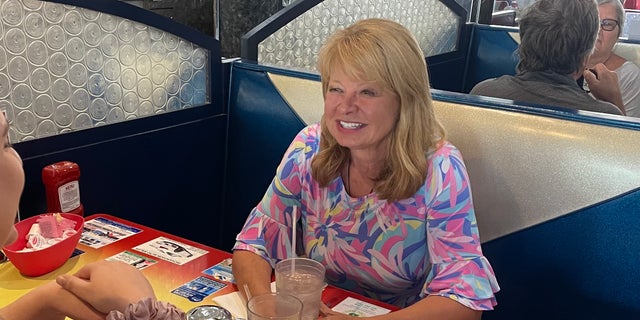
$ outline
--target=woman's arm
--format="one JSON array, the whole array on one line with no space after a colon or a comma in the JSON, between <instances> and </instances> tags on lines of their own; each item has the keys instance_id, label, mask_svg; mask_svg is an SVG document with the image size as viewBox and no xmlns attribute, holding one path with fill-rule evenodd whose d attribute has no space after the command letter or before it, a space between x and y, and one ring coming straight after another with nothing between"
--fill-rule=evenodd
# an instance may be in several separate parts
<instances>
[{"instance_id":1,"label":"woman's arm","mask_svg":"<svg viewBox=\"0 0 640 320\"><path fill-rule=\"evenodd\" d=\"M75 275L61 275L56 280L59 285L67 291L87 302L97 310L106 314L114 310L120 311L124 311L128 306L146 298L156 298L153 289L147 279L139 270L132 266L123 262L117 261L100 261L85 265Z\"/></svg>"},{"instance_id":2,"label":"woman's arm","mask_svg":"<svg viewBox=\"0 0 640 320\"><path fill-rule=\"evenodd\" d=\"M0 310L0 319L13 320L27 320L31 319L54 320L61 320L68 316L71 318L79 320L103 320L106 315L97 311L88 304L78 298L68 291L63 289L53 281L46 284L39 286Z\"/></svg>"},{"instance_id":3,"label":"woman's arm","mask_svg":"<svg viewBox=\"0 0 640 320\"><path fill-rule=\"evenodd\" d=\"M246 288L248 288L249 293L252 297L261 294L271 292L270 286L272 270L271 266L260 256L252 252L244 250L237 250L233 251L232 269L236 283L241 294L247 298Z\"/></svg>"}]
</instances>

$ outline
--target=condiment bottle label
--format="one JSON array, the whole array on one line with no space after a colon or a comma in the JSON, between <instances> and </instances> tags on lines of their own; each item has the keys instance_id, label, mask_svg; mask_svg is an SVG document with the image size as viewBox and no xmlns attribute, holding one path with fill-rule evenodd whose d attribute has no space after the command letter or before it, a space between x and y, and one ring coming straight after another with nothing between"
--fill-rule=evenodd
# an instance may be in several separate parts
<instances>
[{"instance_id":1,"label":"condiment bottle label","mask_svg":"<svg viewBox=\"0 0 640 320\"><path fill-rule=\"evenodd\" d=\"M79 181L72 181L59 187L58 190L59 200L62 213L63 212L69 212L79 207L80 205L80 196Z\"/></svg>"}]
</instances>

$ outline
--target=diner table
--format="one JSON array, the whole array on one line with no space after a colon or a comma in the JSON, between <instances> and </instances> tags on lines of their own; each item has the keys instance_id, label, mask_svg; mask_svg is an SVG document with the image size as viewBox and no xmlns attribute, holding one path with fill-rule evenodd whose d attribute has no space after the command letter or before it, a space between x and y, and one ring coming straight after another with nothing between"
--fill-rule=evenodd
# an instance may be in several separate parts
<instances>
[{"instance_id":1,"label":"diner table","mask_svg":"<svg viewBox=\"0 0 640 320\"><path fill-rule=\"evenodd\" d=\"M231 253L205 245L105 213L100 213L85 217L84 229L80 242L72 255L66 263L54 271L38 277L24 277L10 262L0 263L0 307L4 306L36 287L53 280L60 274L74 273L87 263L102 260L121 260L133 265L140 269L149 280L159 300L167 301L186 311L201 305L220 305L213 300L237 291L231 271ZM327 286L323 292L322 301L331 308L348 301L352 304L356 302L376 309L394 311L397 307L332 286Z\"/></svg>"}]
</instances>

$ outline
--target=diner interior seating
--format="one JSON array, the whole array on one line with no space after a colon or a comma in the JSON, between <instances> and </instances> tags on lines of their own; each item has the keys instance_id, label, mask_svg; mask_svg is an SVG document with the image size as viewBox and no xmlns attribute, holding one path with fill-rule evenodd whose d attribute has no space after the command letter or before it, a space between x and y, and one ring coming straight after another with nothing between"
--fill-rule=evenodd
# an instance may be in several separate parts
<instances>
[{"instance_id":1,"label":"diner interior seating","mask_svg":"<svg viewBox=\"0 0 640 320\"><path fill-rule=\"evenodd\" d=\"M640 255L639 209L640 197L640 143L640 120L630 118L532 105L517 105L513 101L478 97L465 94L476 83L491 76L508 73L515 64L513 28L470 25L471 31L461 33L466 53L451 61L437 57L428 59L436 66L428 71L436 87L433 92L437 116L446 124L450 140L460 148L469 172L484 251L493 266L501 287L496 310L484 313L483 319L585 319L640 318L639 273L635 271ZM45 194L40 172L45 165L64 160L77 162L81 169L81 198L86 214L103 212L228 251L250 210L262 196L284 151L295 134L307 124L318 121L322 111L322 98L317 74L238 59L221 60L218 41L176 25L170 21L127 7L115 0L87 2L64 0L66 4L80 5L141 21L203 46L209 51L210 99L201 106L15 143L24 160L26 183L20 207L23 218L45 212ZM448 77L448 64L453 64L464 73ZM632 43L630 52L638 52L638 44Z\"/></svg>"},{"instance_id":2,"label":"diner interior seating","mask_svg":"<svg viewBox=\"0 0 640 320\"><path fill-rule=\"evenodd\" d=\"M622 117L570 112L564 110L514 105L508 100L486 99L468 95L434 90L436 113L447 128L450 140L461 150L468 169L484 251L492 263L502 288L498 296L499 305L494 311L485 313L482 319L560 319L571 318L600 319L606 316L635 314L639 313L634 284L640 280L633 271L640 255L634 248L640 239L640 234L628 227L640 223L640 215L634 214L640 201L640 164L635 160L640 148L636 142L640 137L640 122L629 122ZM232 66L229 108L230 125L228 157L233 160L227 171L228 211L245 213L259 200L291 138L307 123L318 121L322 103L320 82L311 75L236 61ZM244 221L244 216L225 216L225 225L230 227L227 238L231 238ZM255 143L253 148L245 147L250 140ZM253 182L251 186L246 186L247 179ZM587 302L590 308L580 308Z\"/></svg>"}]
</instances>

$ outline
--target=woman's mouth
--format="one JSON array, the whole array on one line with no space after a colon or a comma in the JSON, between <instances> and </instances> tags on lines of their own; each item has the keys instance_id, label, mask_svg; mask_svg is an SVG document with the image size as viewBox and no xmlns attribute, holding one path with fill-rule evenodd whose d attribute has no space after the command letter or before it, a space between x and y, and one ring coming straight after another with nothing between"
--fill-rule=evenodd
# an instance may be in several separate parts
<instances>
[{"instance_id":1,"label":"woman's mouth","mask_svg":"<svg viewBox=\"0 0 640 320\"><path fill-rule=\"evenodd\" d=\"M364 126L364 124L355 122L353 122L339 121L339 123L342 128L349 129L356 129L360 128Z\"/></svg>"}]
</instances>

